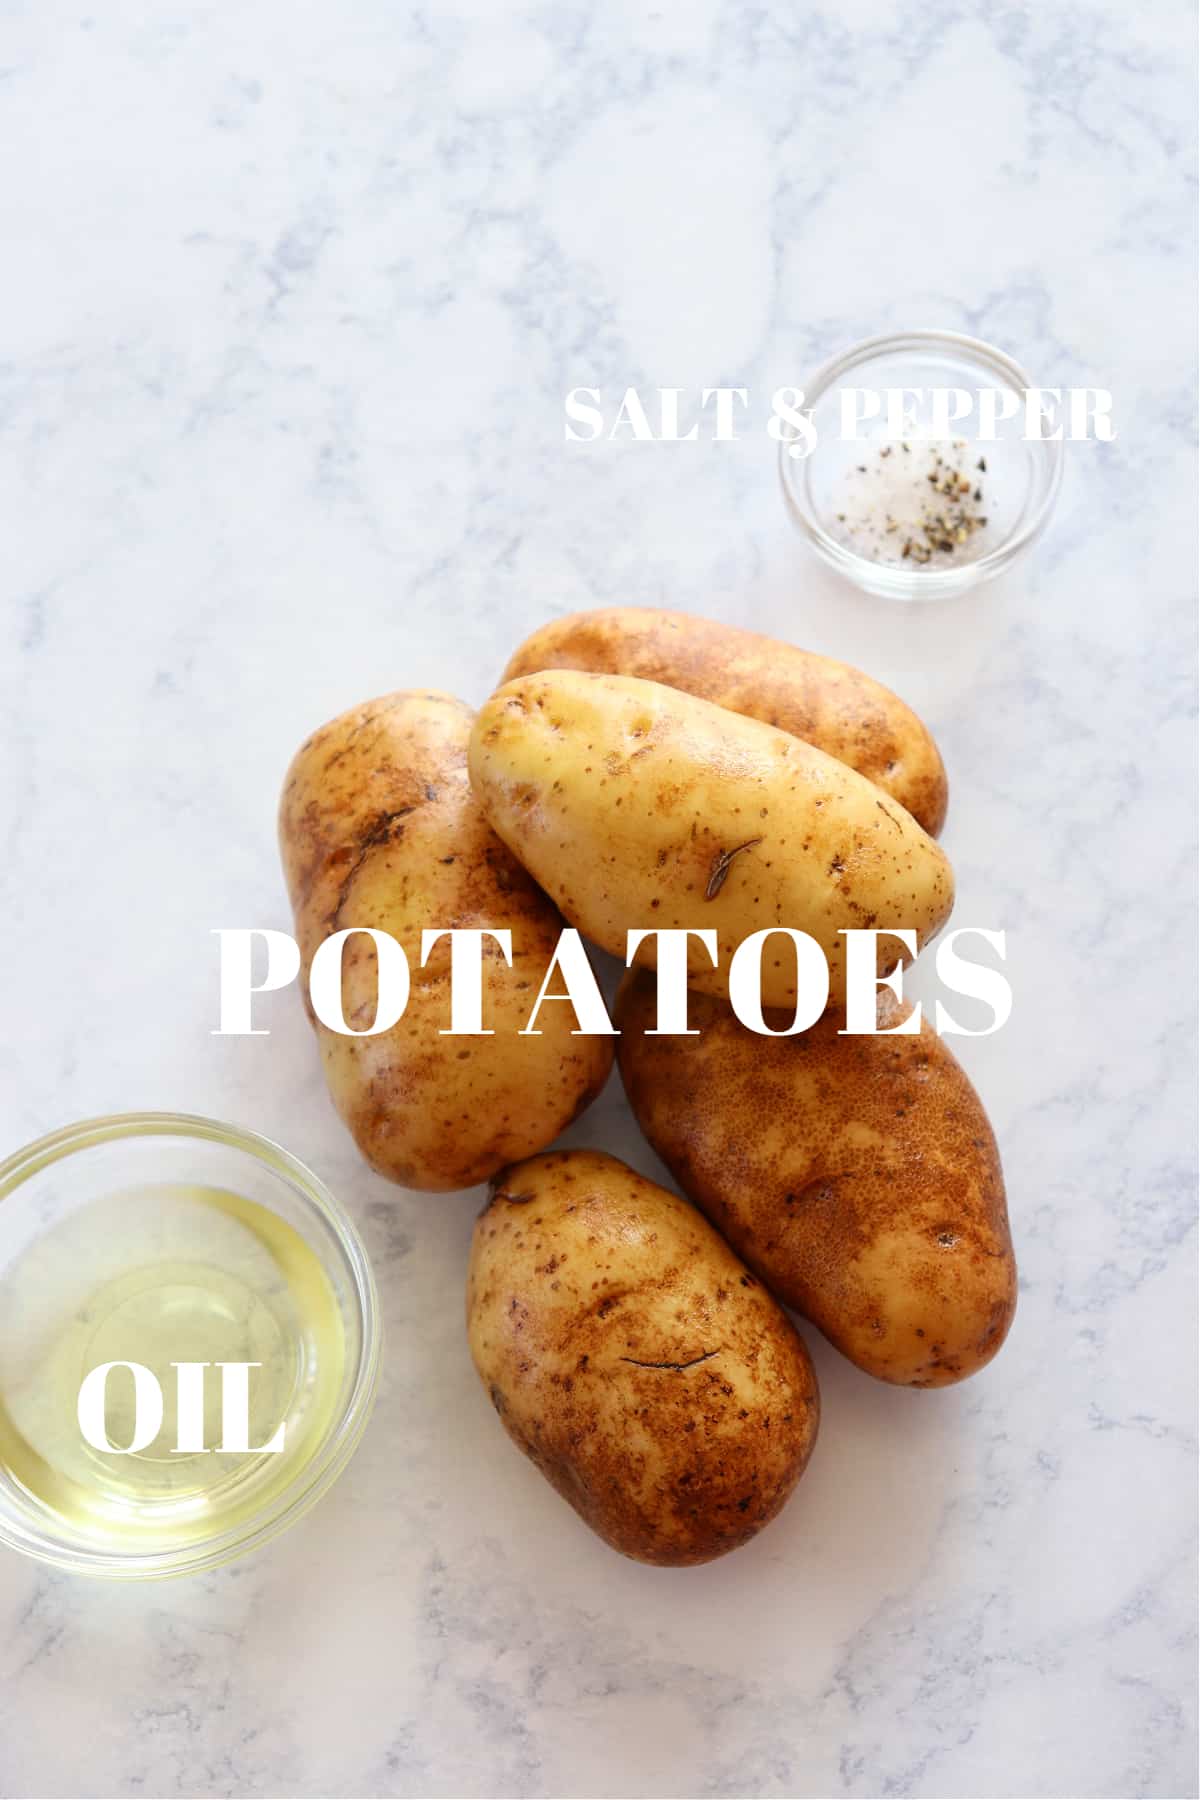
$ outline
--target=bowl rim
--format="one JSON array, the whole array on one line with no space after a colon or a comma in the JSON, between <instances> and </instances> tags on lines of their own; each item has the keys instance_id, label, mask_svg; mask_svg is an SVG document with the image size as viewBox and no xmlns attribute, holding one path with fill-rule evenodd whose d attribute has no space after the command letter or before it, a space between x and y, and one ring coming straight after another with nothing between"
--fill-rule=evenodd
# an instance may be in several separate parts
<instances>
[{"instance_id":1,"label":"bowl rim","mask_svg":"<svg viewBox=\"0 0 1200 1800\"><path fill-rule=\"evenodd\" d=\"M1050 471L1041 499L1023 525L979 559L950 570L898 569L852 551L827 532L804 502L797 473L808 462L788 456L789 438L780 438L778 463L781 486L789 515L822 557L861 587L912 599L945 597L990 578L1011 563L1043 530L1056 501L1063 473L1063 439L1028 440L1041 448ZM820 366L804 389L804 405L812 408L847 372L880 355L937 346L953 350L1021 392L1035 385L1021 365L1001 349L971 335L948 330L919 328L868 336Z\"/></svg>"},{"instance_id":2,"label":"bowl rim","mask_svg":"<svg viewBox=\"0 0 1200 1800\"><path fill-rule=\"evenodd\" d=\"M30 1142L0 1162L0 1206L32 1176L64 1157L120 1139L144 1136L179 1137L218 1143L247 1154L283 1178L332 1229L351 1274L359 1324L360 1348L353 1383L338 1419L312 1457L261 1509L227 1530L195 1544L144 1551L94 1549L57 1539L34 1524L0 1513L0 1544L70 1572L112 1579L151 1579L202 1572L244 1555L285 1530L322 1497L342 1473L358 1445L370 1415L378 1386L383 1334L377 1287L365 1247L349 1215L320 1178L280 1143L251 1129L196 1115L166 1111L145 1111L97 1116L68 1125Z\"/></svg>"}]
</instances>

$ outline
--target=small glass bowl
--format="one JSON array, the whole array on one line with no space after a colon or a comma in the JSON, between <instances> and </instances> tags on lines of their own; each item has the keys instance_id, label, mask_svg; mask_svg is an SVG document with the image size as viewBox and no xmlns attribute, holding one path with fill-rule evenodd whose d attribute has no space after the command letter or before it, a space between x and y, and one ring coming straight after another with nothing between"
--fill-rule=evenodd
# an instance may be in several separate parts
<instances>
[{"instance_id":1,"label":"small glass bowl","mask_svg":"<svg viewBox=\"0 0 1200 1800\"><path fill-rule=\"evenodd\" d=\"M808 456L789 455L795 436L780 442L780 476L785 502L794 521L823 560L870 594L907 602L950 598L963 593L1007 569L1044 529L1053 508L1062 476L1062 440L1044 438L1025 441L1023 394L1033 383L1015 361L983 341L952 332L923 330L868 338L822 367L804 390L804 410L811 409L818 441ZM853 471L868 478L877 470L861 466L885 437L882 418L870 420L856 443L841 440L839 389L851 375L853 386L872 389L954 387L975 391L988 387L1017 393L1023 400L1015 418L998 422L996 440L973 442L968 419L961 442L971 447L970 468L981 453L987 465L987 526L969 539L952 564L879 560L854 548L840 518ZM928 453L931 445L913 440L912 452ZM928 417L928 404L917 412L918 428Z\"/></svg>"},{"instance_id":2,"label":"small glass bowl","mask_svg":"<svg viewBox=\"0 0 1200 1800\"><path fill-rule=\"evenodd\" d=\"M381 1326L375 1283L361 1240L340 1206L316 1176L283 1148L257 1133L198 1117L167 1112L117 1115L78 1123L36 1141L0 1164L0 1278L15 1258L46 1242L50 1232L71 1231L73 1214L112 1193L147 1186L196 1186L230 1192L276 1215L303 1238L328 1284L340 1319L344 1356L339 1384L315 1440L285 1484L263 1494L224 1529L171 1541L160 1532L139 1547L135 1526L110 1544L41 1502L0 1466L0 1543L74 1573L119 1579L148 1579L196 1572L229 1562L290 1526L323 1496L344 1470L362 1436L374 1399L380 1366Z\"/></svg>"}]
</instances>

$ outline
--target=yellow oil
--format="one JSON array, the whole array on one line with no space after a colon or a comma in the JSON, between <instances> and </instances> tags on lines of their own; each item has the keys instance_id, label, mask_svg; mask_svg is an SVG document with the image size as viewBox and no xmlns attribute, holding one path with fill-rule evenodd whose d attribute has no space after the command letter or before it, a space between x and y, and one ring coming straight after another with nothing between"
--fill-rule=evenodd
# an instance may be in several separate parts
<instances>
[{"instance_id":1,"label":"yellow oil","mask_svg":"<svg viewBox=\"0 0 1200 1800\"><path fill-rule=\"evenodd\" d=\"M92 1201L31 1242L0 1276L0 1471L32 1500L96 1543L154 1550L220 1534L263 1505L302 1470L327 1430L341 1390L346 1354L341 1311L319 1260L303 1236L273 1211L222 1188L154 1184ZM163 1394L163 1424L153 1442L133 1454L99 1450L85 1439L77 1413L83 1377L100 1364L138 1362L154 1374ZM172 1363L257 1363L249 1372L249 1445L265 1446L283 1424L282 1449L241 1455L222 1451L221 1370L211 1366L204 1375L204 1450L180 1454L177 1444L177 1375ZM135 1385L129 1371L117 1368L108 1375L105 1422L109 1443L133 1442Z\"/></svg>"}]
</instances>

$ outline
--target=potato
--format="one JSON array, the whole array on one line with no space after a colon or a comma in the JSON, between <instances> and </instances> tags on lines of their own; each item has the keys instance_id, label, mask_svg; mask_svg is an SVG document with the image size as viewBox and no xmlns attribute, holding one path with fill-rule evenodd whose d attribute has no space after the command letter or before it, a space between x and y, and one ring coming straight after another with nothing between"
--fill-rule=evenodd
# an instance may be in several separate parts
<instances>
[{"instance_id":1,"label":"potato","mask_svg":"<svg viewBox=\"0 0 1200 1800\"><path fill-rule=\"evenodd\" d=\"M935 741L917 715L893 693L857 669L778 640L686 613L639 607L616 607L578 613L550 622L528 637L511 658L502 681L557 668L632 676L660 682L787 731L811 743L874 781L910 812L930 835L937 835L944 823L948 799L946 772Z\"/></svg>"},{"instance_id":2,"label":"potato","mask_svg":"<svg viewBox=\"0 0 1200 1800\"><path fill-rule=\"evenodd\" d=\"M618 997L619 1061L628 1097L645 1135L683 1188L780 1299L800 1312L860 1368L885 1381L920 1387L944 1386L973 1374L997 1352L1011 1324L1016 1301L1016 1273L997 1146L984 1109L961 1067L926 1020L913 1036L838 1036L841 1018L829 1013L805 1034L768 1039L747 1030L719 1001L692 995L688 1018L699 1037L645 1035L655 1021L655 981L643 973L630 973ZM879 1024L899 1024L908 1007L881 994Z\"/></svg>"},{"instance_id":3,"label":"potato","mask_svg":"<svg viewBox=\"0 0 1200 1800\"><path fill-rule=\"evenodd\" d=\"M819 1402L815 1376L803 1342L773 1299L692 1206L607 1155L588 1150L545 1154L505 1171L476 1224L468 1275L467 1320L472 1358L508 1434L590 1526L613 1547L642 1562L679 1565L702 1563L745 1543L779 1512L805 1468L817 1433Z\"/></svg>"},{"instance_id":4,"label":"potato","mask_svg":"<svg viewBox=\"0 0 1200 1800\"><path fill-rule=\"evenodd\" d=\"M628 928L716 928L721 955L717 970L694 941L689 981L702 991L727 994L730 955L742 939L760 929L784 925L811 934L829 959L831 996L844 993L844 943L840 929L914 927L920 946L941 927L953 904L953 875L945 855L908 814L856 771L791 735L664 686L632 678L551 670L512 681L487 700L476 721L469 753L471 781L494 828L577 928L624 960ZM795 955L787 940L775 938L764 947L762 993L767 1007L795 1008ZM889 964L900 947L884 940ZM654 962L652 940L638 958Z\"/></svg>"},{"instance_id":5,"label":"potato","mask_svg":"<svg viewBox=\"0 0 1200 1800\"><path fill-rule=\"evenodd\" d=\"M411 993L405 1014L394 1028L377 1036L348 1037L315 1023L331 1097L365 1157L377 1171L404 1186L430 1190L465 1188L486 1179L507 1162L545 1147L600 1090L611 1068L611 1039L570 1035L576 1023L571 1007L545 1006L538 1018L541 1035L517 1036L532 1007L563 924L556 910L489 828L467 782L466 750L473 714L462 702L442 693L401 692L355 707L315 733L299 750L286 777L280 812L280 843L306 985L311 958L326 935L350 927L375 927L398 939L410 961ZM450 1022L449 939L443 939L420 969L421 932L425 928L511 928L513 966L485 939L483 1023L493 1036L442 1037ZM343 960L343 1010L346 1021L361 1030L375 1015L376 957L369 938L350 938Z\"/></svg>"}]
</instances>

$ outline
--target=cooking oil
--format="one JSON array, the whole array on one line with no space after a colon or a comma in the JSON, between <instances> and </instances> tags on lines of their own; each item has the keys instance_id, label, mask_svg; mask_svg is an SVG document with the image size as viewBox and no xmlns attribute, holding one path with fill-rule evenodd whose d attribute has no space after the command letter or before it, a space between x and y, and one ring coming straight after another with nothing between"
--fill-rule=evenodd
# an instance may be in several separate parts
<instances>
[{"instance_id":1,"label":"cooking oil","mask_svg":"<svg viewBox=\"0 0 1200 1800\"><path fill-rule=\"evenodd\" d=\"M219 1535L295 1479L328 1429L342 1385L346 1351L340 1308L319 1258L302 1235L273 1211L224 1188L156 1183L92 1200L28 1244L0 1276L0 1474L88 1540L148 1549ZM162 1420L154 1438L135 1451L96 1447L80 1425L79 1390L90 1371L108 1365L139 1364L156 1379L162 1396ZM104 1438L117 1447L137 1442L134 1374L118 1365L105 1380ZM222 1363L247 1364L248 1398L246 1452L226 1451ZM210 1365L203 1371L203 1447L180 1451L178 1442L200 1443L195 1430L179 1432L179 1363ZM280 1448L265 1449L283 1426Z\"/></svg>"}]
</instances>

